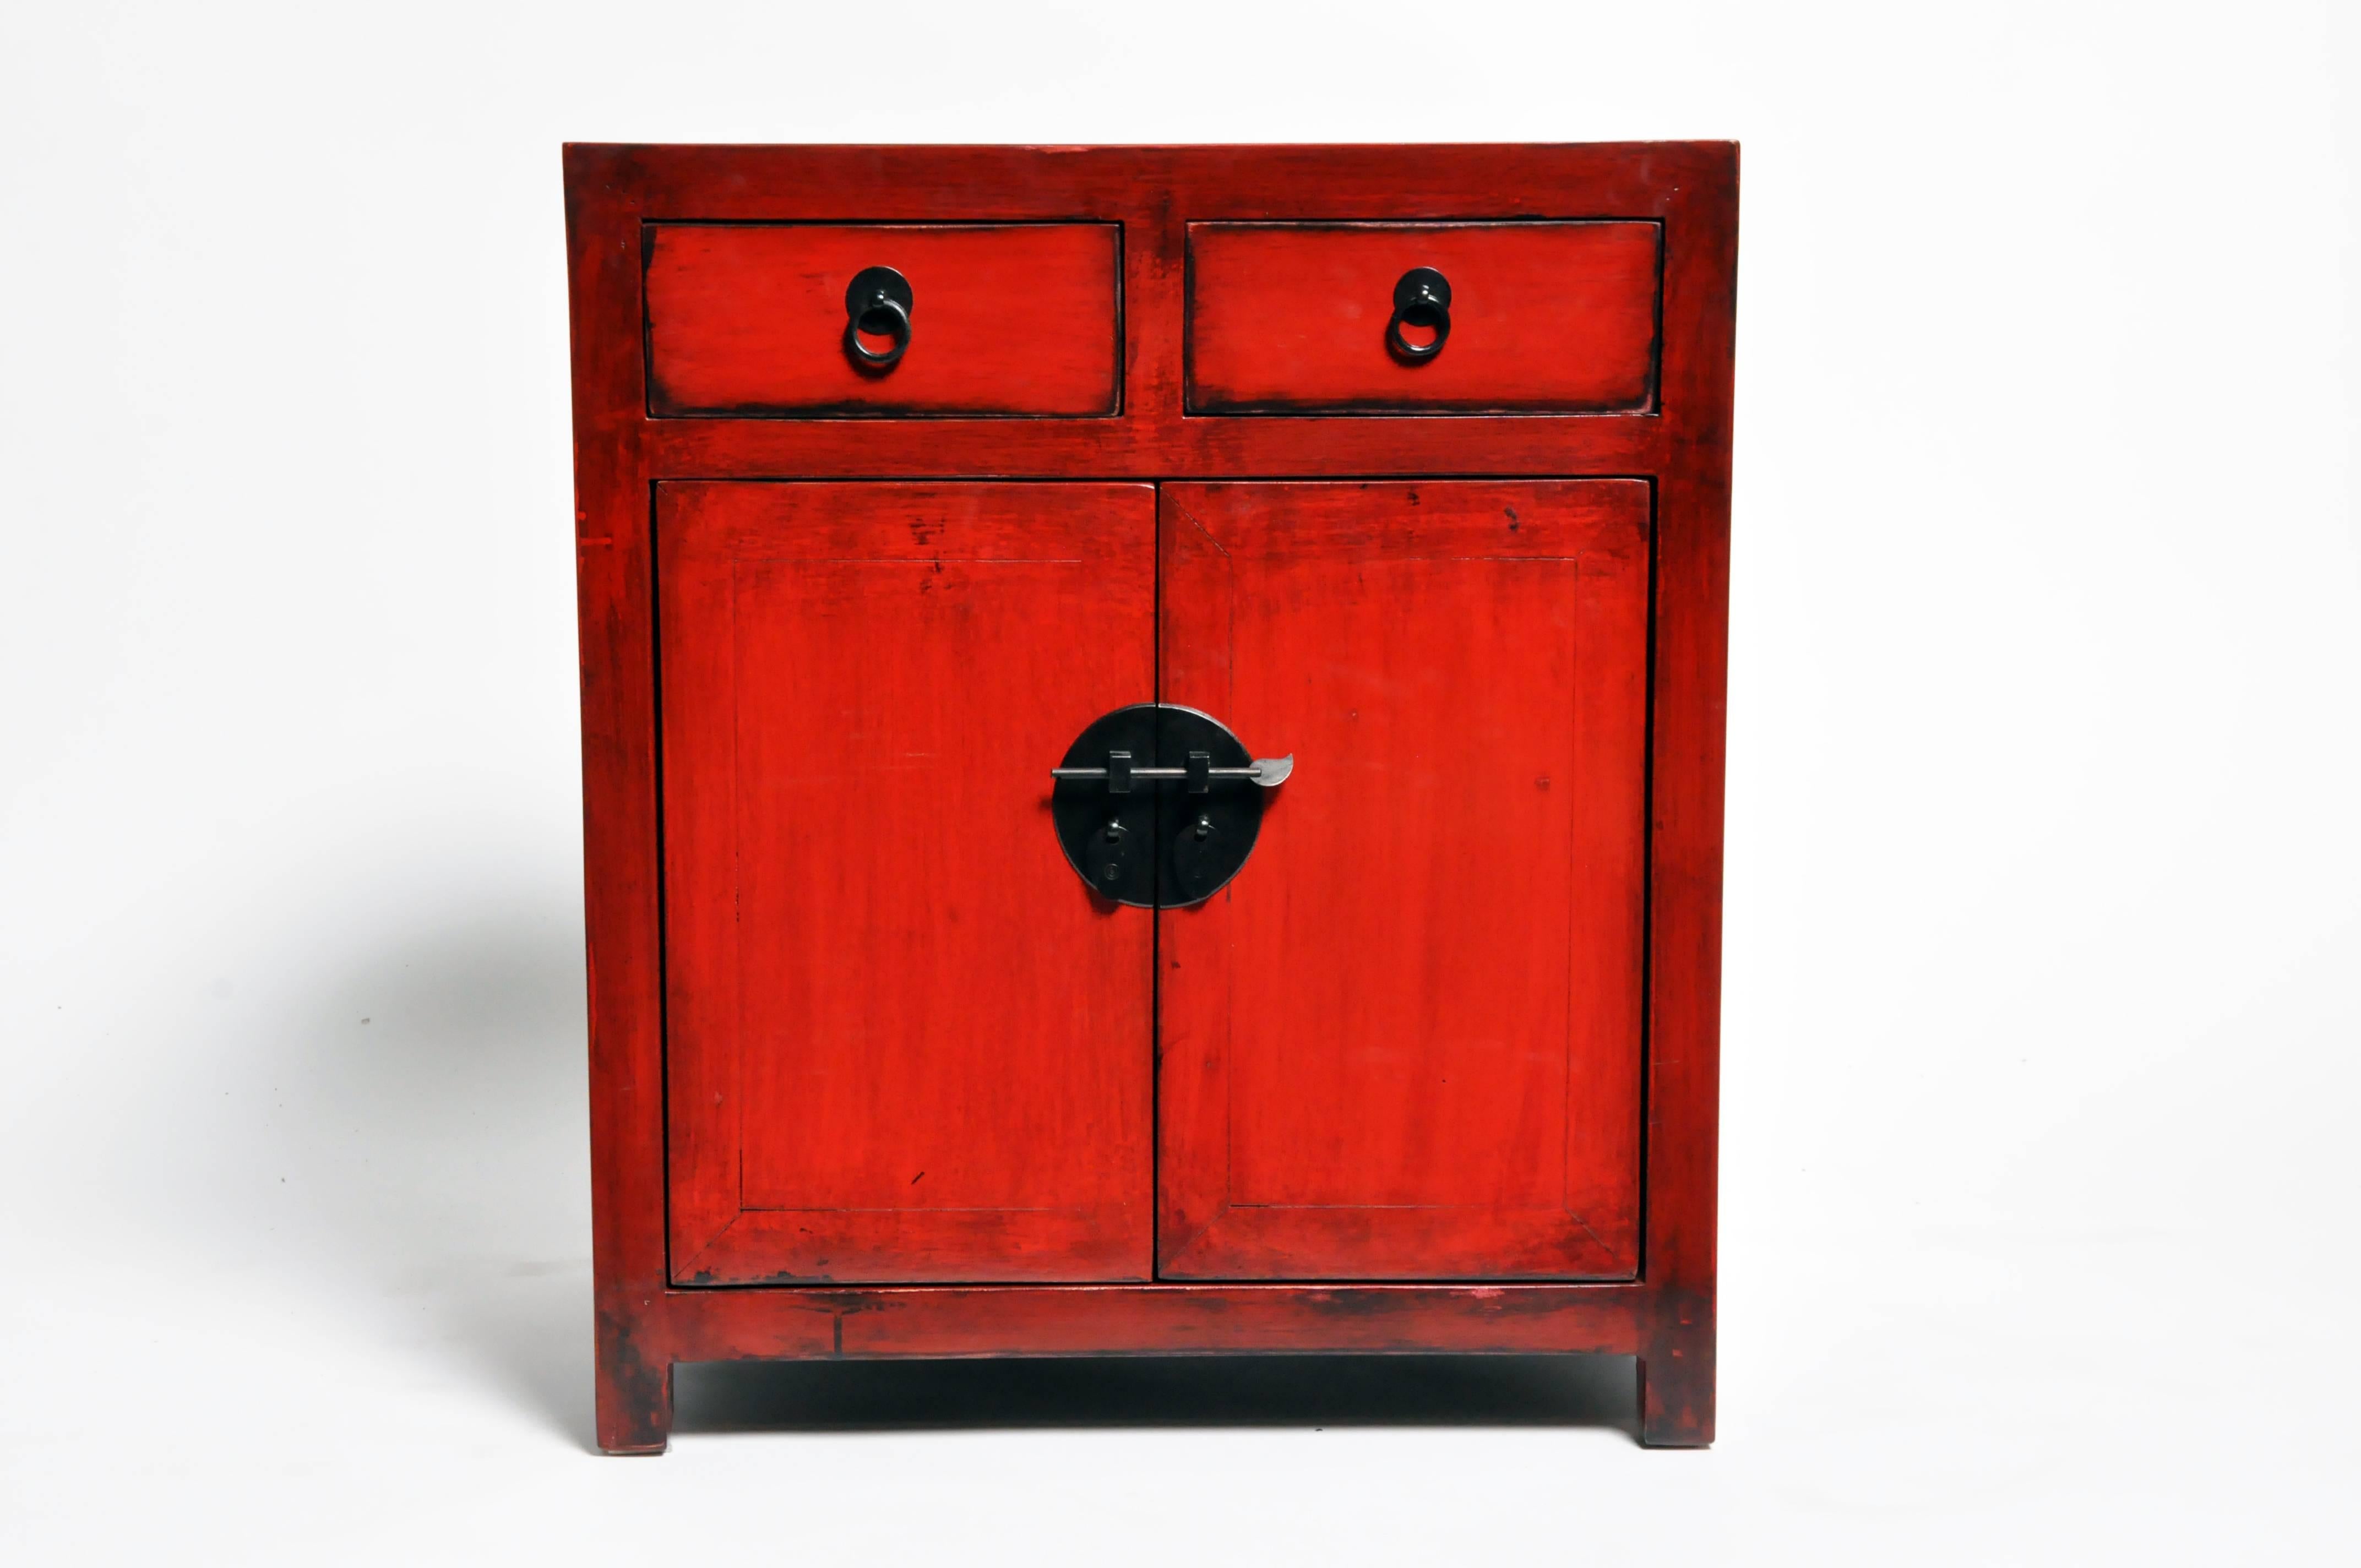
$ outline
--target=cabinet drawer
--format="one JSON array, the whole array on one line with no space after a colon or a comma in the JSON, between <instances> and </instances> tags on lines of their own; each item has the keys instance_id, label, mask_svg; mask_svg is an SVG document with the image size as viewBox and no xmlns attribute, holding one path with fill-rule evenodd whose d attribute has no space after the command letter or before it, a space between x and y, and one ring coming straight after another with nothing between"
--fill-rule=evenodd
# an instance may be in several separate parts
<instances>
[{"instance_id":1,"label":"cabinet drawer","mask_svg":"<svg viewBox=\"0 0 2361 1568\"><path fill-rule=\"evenodd\" d=\"M1189 226L1188 410L1193 412L1651 411L1656 397L1661 226L1651 221L1591 221L1475 224L1330 225L1199 224ZM1436 342L1432 318L1413 310L1391 343L1398 288L1418 268L1441 275L1447 299L1447 332L1427 357L1412 357Z\"/></svg>"},{"instance_id":2,"label":"cabinet drawer","mask_svg":"<svg viewBox=\"0 0 2361 1568\"><path fill-rule=\"evenodd\" d=\"M655 415L1105 416L1116 412L1119 371L1120 226L1104 224L865 225L655 224L643 229L650 412ZM871 268L891 269L907 283L907 348L890 365L862 363L848 338L848 289ZM893 336L878 333L860 339L875 354L891 353Z\"/></svg>"}]
</instances>

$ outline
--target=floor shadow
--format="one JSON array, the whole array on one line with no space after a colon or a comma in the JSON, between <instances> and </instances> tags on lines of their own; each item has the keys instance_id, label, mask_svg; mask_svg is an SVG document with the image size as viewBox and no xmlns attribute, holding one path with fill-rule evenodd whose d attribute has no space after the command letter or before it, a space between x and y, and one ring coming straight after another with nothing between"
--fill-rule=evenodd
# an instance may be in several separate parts
<instances>
[{"instance_id":1,"label":"floor shadow","mask_svg":"<svg viewBox=\"0 0 2361 1568\"><path fill-rule=\"evenodd\" d=\"M333 1023L367 1016L373 1022L342 1028L350 1048L315 1053L313 1083L322 1102L347 1117L368 1160L324 1190L349 1223L342 1264L350 1277L386 1279L433 1324L434 1344L519 1409L587 1447L591 1443L592 1321L588 1249L585 984L580 923L563 904L518 901L459 911L369 955L335 982L339 999L321 1010Z\"/></svg>"},{"instance_id":2,"label":"floor shadow","mask_svg":"<svg viewBox=\"0 0 2361 1568\"><path fill-rule=\"evenodd\" d=\"M684 1365L675 1371L675 1430L683 1433L1146 1428L1315 1428L1356 1426L1598 1427L1638 1435L1636 1362L1626 1356L1426 1355L1357 1356L1331 1354L879 1362L765 1362Z\"/></svg>"},{"instance_id":3,"label":"floor shadow","mask_svg":"<svg viewBox=\"0 0 2361 1568\"><path fill-rule=\"evenodd\" d=\"M578 916L559 900L517 894L456 902L390 927L222 1045L239 1063L241 1094L270 1093L271 1111L240 1126L248 1146L238 1184L192 1189L183 1216L192 1227L218 1227L224 1245L253 1246L257 1235L360 1335L433 1358L587 1449L591 1445L591 1342L582 956ZM705 1364L676 1372L676 1430L694 1432L1361 1426L1636 1427L1636 1375L1630 1357L1266 1356Z\"/></svg>"},{"instance_id":4,"label":"floor shadow","mask_svg":"<svg viewBox=\"0 0 2361 1568\"><path fill-rule=\"evenodd\" d=\"M175 1054L179 1080L140 1102L148 1146L190 1147L192 1176L156 1200L177 1241L276 1276L275 1299L304 1302L378 1353L412 1356L479 1387L587 1449L593 1436L584 955L578 894L561 885L525 885L423 898L313 943L300 929L280 933L266 966L291 980Z\"/></svg>"}]
</instances>

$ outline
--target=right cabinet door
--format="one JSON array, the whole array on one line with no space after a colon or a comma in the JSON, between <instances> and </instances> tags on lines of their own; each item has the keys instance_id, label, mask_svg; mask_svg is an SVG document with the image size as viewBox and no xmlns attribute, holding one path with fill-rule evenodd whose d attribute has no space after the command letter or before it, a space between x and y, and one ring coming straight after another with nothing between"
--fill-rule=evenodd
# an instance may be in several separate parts
<instances>
[{"instance_id":1,"label":"right cabinet door","mask_svg":"<svg viewBox=\"0 0 2361 1568\"><path fill-rule=\"evenodd\" d=\"M1206 904L1159 915L1159 1275L1174 1279L1623 1278L1637 1274L1640 1236L1651 488L1643 480L1167 485L1160 495L1160 698L1222 717L1257 755L1294 754L1294 774L1269 796L1257 847L1236 880Z\"/></svg>"}]
</instances>

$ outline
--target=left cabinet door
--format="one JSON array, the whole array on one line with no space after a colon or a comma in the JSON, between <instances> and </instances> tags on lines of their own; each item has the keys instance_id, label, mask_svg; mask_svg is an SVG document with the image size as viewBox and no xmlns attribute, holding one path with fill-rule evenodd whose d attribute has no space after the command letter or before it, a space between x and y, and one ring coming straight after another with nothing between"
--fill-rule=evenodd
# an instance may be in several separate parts
<instances>
[{"instance_id":1,"label":"left cabinet door","mask_svg":"<svg viewBox=\"0 0 2361 1568\"><path fill-rule=\"evenodd\" d=\"M1147 1279L1152 1271L1152 916L1097 901L1055 847L1049 771L1090 719L1154 694L1155 493L1129 485L688 482L658 485L656 507L665 927L669 1215L673 1277L685 1284Z\"/></svg>"}]
</instances>

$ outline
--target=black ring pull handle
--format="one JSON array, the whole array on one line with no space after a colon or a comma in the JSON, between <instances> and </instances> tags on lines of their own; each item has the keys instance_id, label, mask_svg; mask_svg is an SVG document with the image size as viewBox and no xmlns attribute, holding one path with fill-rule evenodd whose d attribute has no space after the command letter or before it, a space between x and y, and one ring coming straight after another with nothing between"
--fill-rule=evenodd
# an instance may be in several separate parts
<instances>
[{"instance_id":1,"label":"black ring pull handle","mask_svg":"<svg viewBox=\"0 0 2361 1568\"><path fill-rule=\"evenodd\" d=\"M1394 309L1386 332L1388 348L1398 359L1416 365L1434 358L1443 349L1450 333L1451 287L1444 276L1433 269L1422 267L1406 271L1397 284L1393 295ZM1407 342L1401 332L1405 323L1432 329L1435 336L1422 346Z\"/></svg>"},{"instance_id":2,"label":"black ring pull handle","mask_svg":"<svg viewBox=\"0 0 2361 1568\"><path fill-rule=\"evenodd\" d=\"M846 293L847 323L845 345L858 368L880 373L895 365L908 349L912 335L913 291L906 277L890 267L865 268L852 280ZM893 347L884 352L873 351L860 340L862 332L893 337Z\"/></svg>"}]
</instances>

